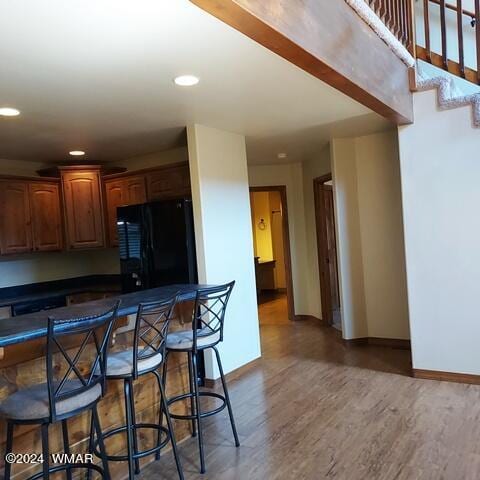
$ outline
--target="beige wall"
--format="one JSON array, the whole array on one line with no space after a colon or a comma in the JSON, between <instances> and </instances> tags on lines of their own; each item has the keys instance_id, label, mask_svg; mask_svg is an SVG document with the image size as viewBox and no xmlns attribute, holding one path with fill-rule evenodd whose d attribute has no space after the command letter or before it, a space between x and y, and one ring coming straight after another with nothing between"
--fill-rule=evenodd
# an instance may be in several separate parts
<instances>
[{"instance_id":1,"label":"beige wall","mask_svg":"<svg viewBox=\"0 0 480 480\"><path fill-rule=\"evenodd\" d=\"M270 203L269 192L252 192L250 196L253 215L252 220L252 230L254 233L254 249L256 256L260 257L260 261L267 261L273 259L272 237L272 233L270 217ZM262 220L265 226L263 230L258 226Z\"/></svg>"},{"instance_id":2,"label":"beige wall","mask_svg":"<svg viewBox=\"0 0 480 480\"><path fill-rule=\"evenodd\" d=\"M181 147L172 149L140 156L132 157L123 160L112 162L117 166L126 168L129 170L135 170L160 166L175 163L184 162L188 162L188 151L187 147Z\"/></svg>"},{"instance_id":3,"label":"beige wall","mask_svg":"<svg viewBox=\"0 0 480 480\"><path fill-rule=\"evenodd\" d=\"M409 339L408 305L406 286L404 243L397 132L387 132L358 138L332 140L332 156L337 227L337 236L343 333L345 338L373 337Z\"/></svg>"},{"instance_id":4,"label":"beige wall","mask_svg":"<svg viewBox=\"0 0 480 480\"><path fill-rule=\"evenodd\" d=\"M334 183L334 200L336 212L337 248L342 326L343 337L348 339L368 336L368 329L366 312L361 237L360 230L360 218L357 183L355 139L334 139L331 144L331 152Z\"/></svg>"},{"instance_id":5,"label":"beige wall","mask_svg":"<svg viewBox=\"0 0 480 480\"><path fill-rule=\"evenodd\" d=\"M369 336L404 339L410 338L408 316L403 223L401 195L400 167L398 149L398 136L395 132L356 138L357 164L357 184L359 204L362 253L366 309Z\"/></svg>"},{"instance_id":6,"label":"beige wall","mask_svg":"<svg viewBox=\"0 0 480 480\"><path fill-rule=\"evenodd\" d=\"M320 289L320 278L318 264L318 256L316 222L313 183L314 179L329 173L331 173L330 148L328 144L313 158L303 163L303 180L306 235L306 245L307 263L309 267L305 272L309 288L307 291L308 299L308 303L310 314L318 318L322 318L322 313Z\"/></svg>"},{"instance_id":7,"label":"beige wall","mask_svg":"<svg viewBox=\"0 0 480 480\"><path fill-rule=\"evenodd\" d=\"M0 288L26 284L98 274L114 274L119 273L118 253L116 249L104 249L91 251L73 252L63 252L37 253L29 255L6 256L0 258Z\"/></svg>"},{"instance_id":8,"label":"beige wall","mask_svg":"<svg viewBox=\"0 0 480 480\"><path fill-rule=\"evenodd\" d=\"M306 250L305 211L303 193L303 169L301 163L280 165L249 165L248 170L249 182L250 186L268 186L285 185L287 190L287 202L289 225L290 244L292 263L292 274L294 294L295 310L295 315L310 315L308 276L304 274L309 268Z\"/></svg>"},{"instance_id":9,"label":"beige wall","mask_svg":"<svg viewBox=\"0 0 480 480\"><path fill-rule=\"evenodd\" d=\"M276 289L286 289L286 277L284 247L283 234L283 215L280 191L266 191L264 192L250 192L250 201L252 213L252 227L255 257L259 257L260 262L265 261L275 260L274 275L274 284L272 287ZM263 218L264 229L259 228Z\"/></svg>"},{"instance_id":10,"label":"beige wall","mask_svg":"<svg viewBox=\"0 0 480 480\"><path fill-rule=\"evenodd\" d=\"M199 125L194 125L187 128L190 162L190 168L196 239L199 283L218 284L235 280L235 286L230 299L224 329L224 340L219 346L225 371L229 372L259 357L261 353L256 296L253 247L245 139L243 136ZM218 378L219 374L211 351L206 351L205 368L207 378Z\"/></svg>"},{"instance_id":11,"label":"beige wall","mask_svg":"<svg viewBox=\"0 0 480 480\"><path fill-rule=\"evenodd\" d=\"M321 307L317 252L315 215L313 191L313 179L330 172L330 156L328 148L324 148L319 154L310 160L302 163L271 165L249 165L249 178L250 186L264 186L285 185L287 189L287 199L292 267L292 274L296 315L311 315L318 318L322 317Z\"/></svg>"},{"instance_id":12,"label":"beige wall","mask_svg":"<svg viewBox=\"0 0 480 480\"><path fill-rule=\"evenodd\" d=\"M400 155L408 285L413 368L480 375L480 351L477 344L480 334L480 297L479 293L480 279L480 164L478 160L479 131L473 127L470 106L439 112L435 90L414 94L415 124L399 128Z\"/></svg>"},{"instance_id":13,"label":"beige wall","mask_svg":"<svg viewBox=\"0 0 480 480\"><path fill-rule=\"evenodd\" d=\"M39 162L23 161L4 159L0 159L0 174L9 175L37 176L36 171L46 166L45 164Z\"/></svg>"}]
</instances>

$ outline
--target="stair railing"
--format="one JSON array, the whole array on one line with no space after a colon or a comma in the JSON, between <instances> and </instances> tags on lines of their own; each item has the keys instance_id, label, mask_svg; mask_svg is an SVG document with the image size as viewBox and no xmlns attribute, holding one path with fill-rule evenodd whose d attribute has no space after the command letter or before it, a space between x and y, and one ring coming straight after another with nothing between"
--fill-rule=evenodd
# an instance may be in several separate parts
<instances>
[{"instance_id":1,"label":"stair railing","mask_svg":"<svg viewBox=\"0 0 480 480\"><path fill-rule=\"evenodd\" d=\"M467 5L474 5L472 10L465 8L466 2L462 0L450 0L455 3L450 3L445 0L422 0L423 4L424 47L417 45L416 50L417 57L449 72L480 85L480 0L469 1ZM432 47L432 34L438 34L433 30L439 26L434 24L432 18L437 12L439 8L441 45L440 52L433 52ZM476 70L473 65L467 66L465 60L467 49L475 49L474 58L476 62ZM453 50L451 43L452 36L456 36L458 53L458 61L451 58ZM466 41L464 19L468 20L469 28L473 28L473 39ZM448 24L447 15L449 11L456 14L454 25Z\"/></svg>"},{"instance_id":2,"label":"stair railing","mask_svg":"<svg viewBox=\"0 0 480 480\"><path fill-rule=\"evenodd\" d=\"M413 0L365 0L370 7L380 18L389 29L414 57L415 54L415 39L414 16L414 7Z\"/></svg>"}]
</instances>

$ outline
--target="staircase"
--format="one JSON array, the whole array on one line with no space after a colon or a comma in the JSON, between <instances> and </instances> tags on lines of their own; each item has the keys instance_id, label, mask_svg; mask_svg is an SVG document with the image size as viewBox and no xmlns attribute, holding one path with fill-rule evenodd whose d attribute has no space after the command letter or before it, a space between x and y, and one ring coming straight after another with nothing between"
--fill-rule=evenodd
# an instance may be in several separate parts
<instances>
[{"instance_id":1,"label":"staircase","mask_svg":"<svg viewBox=\"0 0 480 480\"><path fill-rule=\"evenodd\" d=\"M472 127L476 128L480 128L480 93L465 95L460 91L454 79L442 76L430 77L422 77L417 66L417 72L415 85L412 85L412 91L419 92L435 89L437 105L440 110L450 110L455 108L469 106L471 110Z\"/></svg>"},{"instance_id":2,"label":"staircase","mask_svg":"<svg viewBox=\"0 0 480 480\"><path fill-rule=\"evenodd\" d=\"M480 88L475 88L474 83L470 83L469 91L479 91L474 93L463 93L460 83L468 81L480 82L480 78L476 70L465 67L464 40L462 17L467 16L471 21L471 28L480 28L480 2L476 2L476 12L471 12L462 8L461 0L455 6L440 0L423 0L423 11L425 16L423 20L426 48L418 45L414 49L414 36L412 28L414 23L415 7L413 0L399 0L392 2L385 0L345 0L390 48L405 63L415 72L411 76L411 89L415 92L424 92L430 90L436 90L436 101L438 109L445 111L461 107L470 107L471 113L471 125L475 128L480 128ZM446 21L447 10L454 11L457 17L458 55L460 62L456 62L448 58L449 48ZM431 3L440 8L440 22L439 26L442 42L442 53L438 54L432 52L430 35L431 23ZM435 65L427 71L421 67L421 62L414 58L414 54L420 54L420 60ZM480 32L474 45L480 52ZM442 67L444 71L434 71Z\"/></svg>"}]
</instances>

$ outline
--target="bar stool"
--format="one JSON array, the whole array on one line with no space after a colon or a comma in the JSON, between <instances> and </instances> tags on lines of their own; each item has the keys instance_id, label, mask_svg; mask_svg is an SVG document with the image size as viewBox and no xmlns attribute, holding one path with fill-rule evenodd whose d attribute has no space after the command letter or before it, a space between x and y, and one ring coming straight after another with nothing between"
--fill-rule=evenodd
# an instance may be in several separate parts
<instances>
[{"instance_id":1,"label":"bar stool","mask_svg":"<svg viewBox=\"0 0 480 480\"><path fill-rule=\"evenodd\" d=\"M190 391L170 398L167 402L169 406L179 401L190 399L190 414L170 414L172 418L192 421L192 436L196 437L198 428L198 441L201 467L199 473L205 473L205 466L201 419L218 413L227 407L236 447L240 446L220 356L216 347L223 339L223 329L226 309L235 281L224 285L200 289L197 291L192 318L192 328L188 330L169 333L167 337L166 348L166 356L163 366L163 378L166 379L168 355L172 352L187 352L188 358ZM220 374L224 395L211 392L199 391L198 380L198 370L197 357L199 353L210 348L214 351ZM222 404L218 407L209 411L201 411L200 397L209 397L221 400Z\"/></svg>"},{"instance_id":2,"label":"bar stool","mask_svg":"<svg viewBox=\"0 0 480 480\"><path fill-rule=\"evenodd\" d=\"M105 393L106 361L109 342L119 303L117 301L114 306L106 312L99 315L82 318L65 319L61 320L50 317L48 321L46 364L47 382L31 386L13 393L0 404L0 415L7 423L6 455L13 452L13 430L15 425L26 424L38 424L41 428L43 467L42 471L28 478L32 480L40 478L49 479L50 474L60 471L66 471L67 479L72 479L72 470L78 469L95 470L105 479L109 480L110 476L97 409L97 403ZM90 463L68 463L50 467L49 450L49 425L61 421L65 454L70 454L67 420L88 410L91 411L92 424L96 433L103 467ZM11 464L5 461L5 480L11 479ZM80 342L78 349L70 347ZM74 335L76 343L71 342Z\"/></svg>"},{"instance_id":3,"label":"bar stool","mask_svg":"<svg viewBox=\"0 0 480 480\"><path fill-rule=\"evenodd\" d=\"M135 474L140 473L139 459L155 453L157 461L160 457L160 451L171 441L174 456L179 478L183 480L183 473L177 447L170 415L168 411L164 389L164 384L158 370L162 365L165 354L165 342L171 317L177 302L176 296L166 300L141 304L138 309L134 329L133 345L129 349L117 352L113 352L108 356L106 380L123 380L126 417L126 424L103 433L103 439L119 434L126 433L127 439L127 455L107 455L107 459L111 461L128 461L129 479L133 479ZM158 423L137 423L135 417L135 410L133 384L134 380L149 373L155 375L158 384L160 396L160 403ZM157 442L155 446L146 450L139 451L137 432L142 429L154 429L157 433ZM95 455L101 456L98 446L92 439ZM162 425L164 412L167 423L167 429ZM166 435L162 441L162 433Z\"/></svg>"}]
</instances>

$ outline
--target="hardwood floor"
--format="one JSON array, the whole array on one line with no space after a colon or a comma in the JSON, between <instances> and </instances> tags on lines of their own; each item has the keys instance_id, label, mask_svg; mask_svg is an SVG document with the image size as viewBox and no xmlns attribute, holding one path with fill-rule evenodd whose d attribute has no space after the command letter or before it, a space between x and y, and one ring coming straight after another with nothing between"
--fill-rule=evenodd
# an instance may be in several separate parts
<instances>
[{"instance_id":1,"label":"hardwood floor","mask_svg":"<svg viewBox=\"0 0 480 480\"><path fill-rule=\"evenodd\" d=\"M353 480L480 479L480 386L414 379L410 377L410 355L408 351L371 346L345 347L334 329L321 326L311 321L275 324L274 318L267 318L275 309L264 304L260 308L263 358L229 375L230 390L242 447L235 449L227 416L222 413L205 421L206 475L200 475L196 439L189 439L180 445L186 479L250 480L329 479ZM141 480L176 478L171 452L165 452L160 461L152 463L142 471Z\"/></svg>"},{"instance_id":2,"label":"hardwood floor","mask_svg":"<svg viewBox=\"0 0 480 480\"><path fill-rule=\"evenodd\" d=\"M269 297L271 298L261 303L259 307L259 316L260 326L269 325L273 325L290 324L290 321L288 317L287 298L286 294L276 294Z\"/></svg>"}]
</instances>

